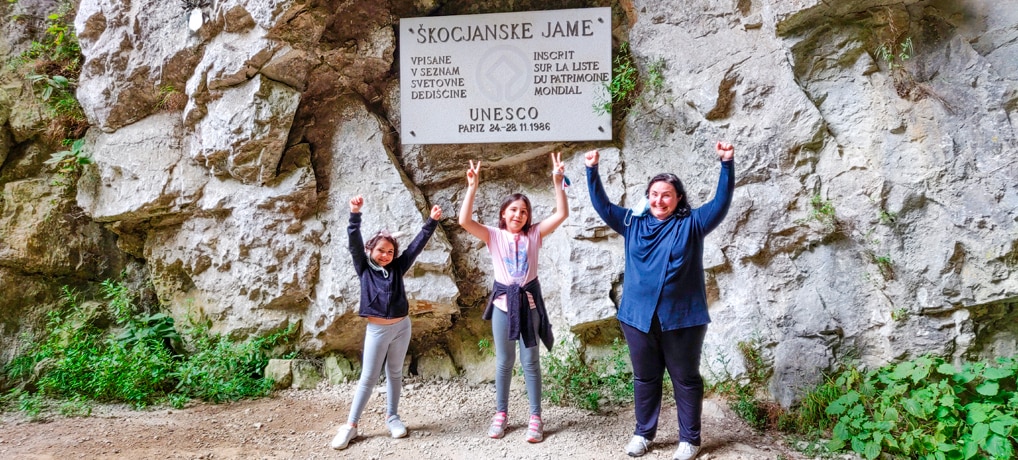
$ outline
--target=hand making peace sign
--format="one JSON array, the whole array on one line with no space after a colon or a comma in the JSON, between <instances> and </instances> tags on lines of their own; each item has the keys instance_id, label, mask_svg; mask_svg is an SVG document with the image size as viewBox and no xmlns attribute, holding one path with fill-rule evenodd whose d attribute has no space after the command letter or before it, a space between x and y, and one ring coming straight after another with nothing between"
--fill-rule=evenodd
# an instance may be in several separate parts
<instances>
[{"instance_id":1,"label":"hand making peace sign","mask_svg":"<svg viewBox=\"0 0 1018 460\"><path fill-rule=\"evenodd\" d=\"M470 160L470 166L466 174L469 188L473 188L478 186L479 181L479 171L481 166L481 162L482 161L478 160L475 167L473 160Z\"/></svg>"}]
</instances>

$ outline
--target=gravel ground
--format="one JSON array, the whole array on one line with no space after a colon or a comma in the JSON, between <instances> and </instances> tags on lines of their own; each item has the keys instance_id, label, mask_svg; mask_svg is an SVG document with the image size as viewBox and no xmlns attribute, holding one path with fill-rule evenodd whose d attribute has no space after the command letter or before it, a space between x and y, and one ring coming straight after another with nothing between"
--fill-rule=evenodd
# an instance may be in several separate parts
<instances>
[{"instance_id":1,"label":"gravel ground","mask_svg":"<svg viewBox=\"0 0 1018 460\"><path fill-rule=\"evenodd\" d=\"M360 434L345 451L333 451L328 446L340 422L346 419L355 384L323 385L313 390L288 390L274 393L273 397L219 405L193 404L181 409L155 408L139 412L123 406L98 406L90 418L47 417L40 421L28 421L19 413L0 414L0 459L308 459L333 458L380 459L628 459L622 448L631 435L634 423L631 406L598 415L581 409L544 404L545 441L536 445L525 442L527 402L522 383L514 381L507 434L501 441L484 436L493 410L494 390L492 384L472 385L462 381L425 381L407 378L400 407L401 417L410 429L408 438L390 439L383 420L385 404L382 385L378 387L359 423ZM756 432L734 415L723 401L708 399L704 407L704 444L699 459L801 459L809 458L788 447L782 435ZM656 442L652 443L646 459L670 459L678 443L674 405L665 406Z\"/></svg>"}]
</instances>

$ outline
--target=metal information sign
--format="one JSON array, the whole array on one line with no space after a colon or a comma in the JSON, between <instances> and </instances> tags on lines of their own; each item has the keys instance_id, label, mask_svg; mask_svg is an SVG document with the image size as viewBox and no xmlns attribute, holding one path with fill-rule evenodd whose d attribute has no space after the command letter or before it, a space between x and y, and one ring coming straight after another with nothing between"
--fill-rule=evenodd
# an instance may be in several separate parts
<instances>
[{"instance_id":1,"label":"metal information sign","mask_svg":"<svg viewBox=\"0 0 1018 460\"><path fill-rule=\"evenodd\" d=\"M400 19L400 67L401 137L404 144L470 143L611 140L611 113L596 113L595 104L602 105L609 97L605 88L612 78L611 57L611 8L578 9Z\"/></svg>"}]
</instances>

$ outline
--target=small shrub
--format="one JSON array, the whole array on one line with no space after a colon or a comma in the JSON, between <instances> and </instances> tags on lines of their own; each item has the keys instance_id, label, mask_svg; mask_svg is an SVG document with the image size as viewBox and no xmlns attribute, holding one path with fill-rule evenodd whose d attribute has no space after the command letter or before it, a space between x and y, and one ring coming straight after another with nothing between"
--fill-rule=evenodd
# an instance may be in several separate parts
<instances>
[{"instance_id":1,"label":"small shrub","mask_svg":"<svg viewBox=\"0 0 1018 460\"><path fill-rule=\"evenodd\" d=\"M478 351L483 355L489 357L494 357L495 355L491 340L483 338L478 340Z\"/></svg>"},{"instance_id":2,"label":"small shrub","mask_svg":"<svg viewBox=\"0 0 1018 460\"><path fill-rule=\"evenodd\" d=\"M897 213L896 213L881 209L878 217L881 224L889 226L894 225L897 221Z\"/></svg>"},{"instance_id":3,"label":"small shrub","mask_svg":"<svg viewBox=\"0 0 1018 460\"><path fill-rule=\"evenodd\" d=\"M592 364L584 363L575 344L566 340L560 341L554 352L542 358L544 368L543 393L553 404L561 405L570 404L592 411L599 411L603 406L631 402L633 395L633 378L628 363L628 348L620 339L614 339L611 356Z\"/></svg>"},{"instance_id":4,"label":"small shrub","mask_svg":"<svg viewBox=\"0 0 1018 460\"><path fill-rule=\"evenodd\" d=\"M273 383L264 376L264 368L278 347L285 347L296 327L295 323L273 334L241 343L236 343L221 335L209 333L209 322L193 322L182 338L177 332L172 317L161 313L149 313L136 303L137 295L119 282L107 281L101 284L100 292L106 302L102 311L87 311L82 308L82 295L72 289L64 288L63 308L49 312L46 325L38 338L30 337L25 350L15 356L3 369L9 380L18 384L7 400L18 397L18 408L33 418L43 409L43 396L67 399L58 410L68 415L85 416L90 413L90 402L127 402L138 408L165 401L179 408L190 398L218 402L265 395ZM114 318L118 330L105 330L95 326L103 315Z\"/></svg>"},{"instance_id":5,"label":"small shrub","mask_svg":"<svg viewBox=\"0 0 1018 460\"><path fill-rule=\"evenodd\" d=\"M875 253L872 257L874 262L879 270L882 276L886 279L894 279L894 271L892 261L890 255L875 255Z\"/></svg>"},{"instance_id":6,"label":"small shrub","mask_svg":"<svg viewBox=\"0 0 1018 460\"><path fill-rule=\"evenodd\" d=\"M999 459L1014 458L1018 444L1018 393L1016 389L1017 357L998 358L995 363L964 363L960 368L937 357L924 356L914 360L892 364L865 373L852 369L843 372L833 382L840 396L826 405L825 414L836 418L828 447L835 451L850 450L870 460L884 455L894 458L953 459L986 458Z\"/></svg>"},{"instance_id":7,"label":"small shrub","mask_svg":"<svg viewBox=\"0 0 1018 460\"><path fill-rule=\"evenodd\" d=\"M272 381L264 377L264 369L270 359L270 351L277 346L287 344L296 328L296 324L291 324L286 328L267 336L242 343L234 343L225 336L209 332L210 322L192 320L190 327L185 334L185 341L192 354L178 366L176 374L178 382L174 392L182 394L188 397L217 403L267 395L272 386Z\"/></svg>"},{"instance_id":8,"label":"small shrub","mask_svg":"<svg viewBox=\"0 0 1018 460\"><path fill-rule=\"evenodd\" d=\"M840 397L841 393L833 378L825 376L824 381L804 396L795 409L785 414L779 419L778 428L788 432L799 433L816 436L821 435L832 427L837 422L837 418L826 413L826 409L832 402Z\"/></svg>"},{"instance_id":9,"label":"small shrub","mask_svg":"<svg viewBox=\"0 0 1018 460\"><path fill-rule=\"evenodd\" d=\"M46 133L49 139L54 140L70 137L81 137L89 125L83 110L76 98L74 89L79 75L82 56L73 25L74 11L72 2L62 2L55 13L47 15L46 26L40 39L32 42L28 49L9 61L8 65L25 78L26 82L46 108L51 118Z\"/></svg>"},{"instance_id":10,"label":"small shrub","mask_svg":"<svg viewBox=\"0 0 1018 460\"><path fill-rule=\"evenodd\" d=\"M881 44L877 52L878 56L883 60L890 69L894 70L903 67L905 62L909 60L914 54L914 49L911 37L906 37L896 48L893 44L887 43Z\"/></svg>"},{"instance_id":11,"label":"small shrub","mask_svg":"<svg viewBox=\"0 0 1018 460\"><path fill-rule=\"evenodd\" d=\"M594 110L596 114L618 113L620 117L625 117L630 107L637 103L643 95L656 92L663 88L665 62L662 58L648 64L646 76L641 80L639 71L633 59L628 43L623 43L620 47L618 53L613 62L613 71L612 80L604 85L603 94L595 103Z\"/></svg>"},{"instance_id":12,"label":"small shrub","mask_svg":"<svg viewBox=\"0 0 1018 460\"><path fill-rule=\"evenodd\" d=\"M82 167L92 163L90 156L84 151L84 139L79 139L75 140L65 139L63 143L66 146L70 146L68 150L61 151L53 153L44 163L53 166L55 169L53 185L69 188L74 184L74 182L80 175Z\"/></svg>"},{"instance_id":13,"label":"small shrub","mask_svg":"<svg viewBox=\"0 0 1018 460\"><path fill-rule=\"evenodd\" d=\"M909 310L903 307L895 309L891 313L891 317L893 321L899 322L907 320L910 315Z\"/></svg>"},{"instance_id":14,"label":"small shrub","mask_svg":"<svg viewBox=\"0 0 1018 460\"><path fill-rule=\"evenodd\" d=\"M835 210L831 200L825 200L818 194L812 197L810 201L811 208L810 215L811 218L825 225L832 226L836 223Z\"/></svg>"}]
</instances>

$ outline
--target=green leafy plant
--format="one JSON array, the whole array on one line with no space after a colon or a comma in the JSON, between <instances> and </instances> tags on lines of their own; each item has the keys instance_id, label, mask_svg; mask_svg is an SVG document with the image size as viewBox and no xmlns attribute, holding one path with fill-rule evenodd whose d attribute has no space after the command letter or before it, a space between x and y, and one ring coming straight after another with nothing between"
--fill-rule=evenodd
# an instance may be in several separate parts
<instances>
[{"instance_id":1,"label":"green leafy plant","mask_svg":"<svg viewBox=\"0 0 1018 460\"><path fill-rule=\"evenodd\" d=\"M219 402L264 395L270 390L272 382L264 377L264 368L271 357L286 349L295 329L295 324L269 335L240 343L231 341L225 336L210 333L209 321L192 321L183 334L178 334L172 318L137 302L138 296L122 283L108 280L99 287L103 304L85 304L81 292L64 288L63 308L49 312L44 330L36 337L30 337L26 348L16 355L3 369L9 381L15 382L21 410L29 414L41 410L43 397L66 399L59 411L67 414L88 415L91 402L127 402L138 408L164 401L179 407L191 399ZM98 326L112 316L116 328L105 329Z\"/></svg>"},{"instance_id":2,"label":"green leafy plant","mask_svg":"<svg viewBox=\"0 0 1018 460\"><path fill-rule=\"evenodd\" d=\"M34 88L42 88L41 92L39 96L41 100L48 101L52 98L54 91L59 92L66 92L72 87L73 81L64 76L58 75L51 76L38 74L31 74L26 77Z\"/></svg>"},{"instance_id":3,"label":"green leafy plant","mask_svg":"<svg viewBox=\"0 0 1018 460\"><path fill-rule=\"evenodd\" d=\"M613 62L613 73L612 80L605 84L606 98L599 101L594 105L595 112L599 114L610 113L614 105L635 99L639 74L636 66L629 51L628 43L623 43L620 47L618 53Z\"/></svg>"},{"instance_id":4,"label":"green leafy plant","mask_svg":"<svg viewBox=\"0 0 1018 460\"><path fill-rule=\"evenodd\" d=\"M485 338L483 338L478 340L478 350L482 355L486 356L491 357L495 356L494 349L493 349L491 341Z\"/></svg>"},{"instance_id":5,"label":"green leafy plant","mask_svg":"<svg viewBox=\"0 0 1018 460\"><path fill-rule=\"evenodd\" d=\"M1014 458L1018 444L1018 394L1015 390L1018 361L1015 357L997 359L995 363L967 363L958 367L940 358L925 356L913 360L889 365L865 373L852 369L843 372L833 381L841 395L826 407L825 414L837 418L829 445L832 450L850 450L870 460L884 455L896 458L946 459L963 459L980 458L1005 459Z\"/></svg>"},{"instance_id":6,"label":"green leafy plant","mask_svg":"<svg viewBox=\"0 0 1018 460\"><path fill-rule=\"evenodd\" d=\"M288 344L296 328L296 324L291 324L286 328L266 336L242 343L234 343L225 336L210 332L211 323L207 320L196 320L192 318L189 327L185 333L185 342L190 355L176 368L177 385L174 391L191 398L214 402L232 401L250 397L264 396L271 389L272 381L264 377L264 369L269 360L271 350L278 346Z\"/></svg>"},{"instance_id":7,"label":"green leafy plant","mask_svg":"<svg viewBox=\"0 0 1018 460\"><path fill-rule=\"evenodd\" d=\"M85 139L76 139L76 140L64 139L64 145L70 145L67 150L59 151L52 154L44 163L55 167L55 176L53 181L53 185L66 187L70 187L80 174L82 167L92 163L90 156L85 151L84 147L85 143Z\"/></svg>"},{"instance_id":8,"label":"green leafy plant","mask_svg":"<svg viewBox=\"0 0 1018 460\"><path fill-rule=\"evenodd\" d=\"M896 47L888 43L881 44L878 50L878 55L892 70L900 68L915 54L911 37L907 37Z\"/></svg>"},{"instance_id":9,"label":"green leafy plant","mask_svg":"<svg viewBox=\"0 0 1018 460\"><path fill-rule=\"evenodd\" d=\"M812 196L810 202L811 208L810 213L810 217L815 220L826 225L834 225L836 221L834 205L831 200L825 200L818 194Z\"/></svg>"},{"instance_id":10,"label":"green leafy plant","mask_svg":"<svg viewBox=\"0 0 1018 460\"><path fill-rule=\"evenodd\" d=\"M116 340L129 347L148 342L160 343L170 350L174 350L180 346L181 338L175 328L173 317L161 312L152 313L140 312L135 306L134 294L127 286L122 283L111 280L104 280L100 286L100 290L122 331L115 336Z\"/></svg>"},{"instance_id":11,"label":"green leafy plant","mask_svg":"<svg viewBox=\"0 0 1018 460\"><path fill-rule=\"evenodd\" d=\"M779 418L780 410L774 403L766 401L758 396L772 373L772 369L764 357L761 339L754 337L753 339L737 342L737 348L742 356L746 374L741 377L733 376L729 368L731 360L724 352L715 353L715 363L707 366L709 376L705 384L706 391L720 396L727 400L731 409L754 428L763 429Z\"/></svg>"},{"instance_id":12,"label":"green leafy plant","mask_svg":"<svg viewBox=\"0 0 1018 460\"><path fill-rule=\"evenodd\" d=\"M890 255L876 255L872 255L874 263L876 264L882 276L886 279L892 279L894 276L893 264Z\"/></svg>"},{"instance_id":13,"label":"green leafy plant","mask_svg":"<svg viewBox=\"0 0 1018 460\"><path fill-rule=\"evenodd\" d=\"M88 126L87 119L75 95L76 82L80 73L81 53L73 25L74 12L74 3L61 1L56 12L47 15L45 22L46 26L38 40L33 41L27 49L16 57L8 61L8 66L24 77L27 84L35 93L42 104L46 107L51 118L47 133L49 139L56 140L67 137L79 138Z\"/></svg>"},{"instance_id":14,"label":"green leafy plant","mask_svg":"<svg viewBox=\"0 0 1018 460\"><path fill-rule=\"evenodd\" d=\"M892 310L891 315L892 320L898 322L904 321L908 319L910 315L909 310L903 307Z\"/></svg>"},{"instance_id":15,"label":"green leafy plant","mask_svg":"<svg viewBox=\"0 0 1018 460\"><path fill-rule=\"evenodd\" d=\"M650 63L647 68L646 76L641 80L639 70L633 59L628 43L624 42L620 47L617 55L613 61L613 73L611 81L604 84L603 93L595 102L594 109L596 114L617 113L624 117L632 105L639 101L642 95L655 92L663 88L665 61L661 58ZM620 109L613 112L613 108Z\"/></svg>"},{"instance_id":16,"label":"green leafy plant","mask_svg":"<svg viewBox=\"0 0 1018 460\"><path fill-rule=\"evenodd\" d=\"M826 413L827 407L835 400L841 396L840 388L831 376L825 376L823 382L819 384L811 391L806 394L794 409L781 415L778 421L778 428L787 432L802 433L816 437L821 436L835 425L837 418ZM815 447L815 443L807 442L808 446Z\"/></svg>"},{"instance_id":17,"label":"green leafy plant","mask_svg":"<svg viewBox=\"0 0 1018 460\"><path fill-rule=\"evenodd\" d=\"M882 209L881 209L878 217L881 224L890 226L897 222L897 213L892 212Z\"/></svg>"},{"instance_id":18,"label":"green leafy plant","mask_svg":"<svg viewBox=\"0 0 1018 460\"><path fill-rule=\"evenodd\" d=\"M771 404L757 397L757 393L761 390L766 383L771 373L771 368L766 362L763 355L761 342L757 337L750 340L738 342L737 347L742 355L746 370L746 382L735 386L735 397L729 404L733 411L755 428L762 429L768 425L770 420Z\"/></svg>"},{"instance_id":19,"label":"green leafy plant","mask_svg":"<svg viewBox=\"0 0 1018 460\"><path fill-rule=\"evenodd\" d=\"M620 339L614 339L611 349L611 353L607 358L591 363L584 362L576 345L570 341L560 341L554 351L541 359L544 367L543 393L552 403L560 405L570 404L596 412L606 405L615 405L631 401L633 396L632 373L628 364L628 348Z\"/></svg>"}]
</instances>

